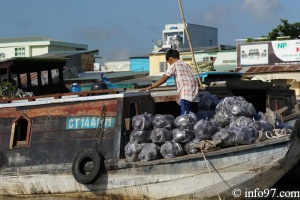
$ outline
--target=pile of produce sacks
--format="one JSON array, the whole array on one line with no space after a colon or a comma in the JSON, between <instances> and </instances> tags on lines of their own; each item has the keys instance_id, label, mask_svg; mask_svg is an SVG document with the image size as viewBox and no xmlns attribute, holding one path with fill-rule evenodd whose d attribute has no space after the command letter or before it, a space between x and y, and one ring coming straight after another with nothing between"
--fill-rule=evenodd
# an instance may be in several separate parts
<instances>
[{"instance_id":1,"label":"pile of produce sacks","mask_svg":"<svg viewBox=\"0 0 300 200\"><path fill-rule=\"evenodd\" d=\"M136 159L143 161L148 161L163 158L171 158L181 156L187 154L193 154L197 153L201 150L193 146L204 140L212 140L218 147L223 148L254 143L257 141L260 132L271 131L275 128L267 119L266 115L261 112L256 113L254 106L243 98L239 96L227 97L219 101L215 96L205 92L200 100L197 114L192 113L180 115L175 118L174 116L167 114L162 115L158 114L154 116L146 113L141 115L137 115L132 118L132 125L133 129L130 136L130 141L125 148L125 154L127 158ZM291 128L281 122L275 123L285 128ZM208 114L202 114L209 110Z\"/></svg>"}]
</instances>

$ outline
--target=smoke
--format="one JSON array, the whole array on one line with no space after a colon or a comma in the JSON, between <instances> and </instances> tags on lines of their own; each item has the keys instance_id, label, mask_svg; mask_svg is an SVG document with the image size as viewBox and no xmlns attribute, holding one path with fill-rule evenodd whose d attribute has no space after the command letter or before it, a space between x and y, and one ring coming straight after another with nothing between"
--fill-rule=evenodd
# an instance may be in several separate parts
<instances>
[{"instance_id":1,"label":"smoke","mask_svg":"<svg viewBox=\"0 0 300 200\"><path fill-rule=\"evenodd\" d=\"M240 9L249 13L257 20L260 21L268 21L274 18L278 13L278 12L282 10L283 6L278 0L258 0L260 1L254 0L243 0L245 1L241 4Z\"/></svg>"}]
</instances>

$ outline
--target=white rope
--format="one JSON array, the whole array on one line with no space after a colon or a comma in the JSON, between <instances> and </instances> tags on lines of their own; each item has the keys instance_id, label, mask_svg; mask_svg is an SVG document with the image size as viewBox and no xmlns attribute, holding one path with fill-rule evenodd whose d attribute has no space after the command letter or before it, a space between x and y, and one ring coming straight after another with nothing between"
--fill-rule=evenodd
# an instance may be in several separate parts
<instances>
[{"instance_id":1,"label":"white rope","mask_svg":"<svg viewBox=\"0 0 300 200\"><path fill-rule=\"evenodd\" d=\"M200 148L200 150L204 159L209 172L213 181L214 186L215 184L215 182L213 176L209 167L208 164L207 160L202 150L202 148ZM220 200L221 200L221 198L218 192L217 195L219 199Z\"/></svg>"}]
</instances>

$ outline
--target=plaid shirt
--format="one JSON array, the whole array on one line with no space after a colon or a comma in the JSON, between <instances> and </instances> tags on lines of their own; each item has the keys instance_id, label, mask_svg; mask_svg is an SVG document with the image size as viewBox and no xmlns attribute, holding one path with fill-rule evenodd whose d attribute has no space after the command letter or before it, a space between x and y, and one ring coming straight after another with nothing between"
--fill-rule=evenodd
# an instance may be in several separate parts
<instances>
[{"instance_id":1,"label":"plaid shirt","mask_svg":"<svg viewBox=\"0 0 300 200\"><path fill-rule=\"evenodd\" d=\"M176 84L177 90L177 102L179 103L181 99L184 99L189 101L192 102L198 101L198 85L196 81L192 70L190 66L186 63L180 60L178 60L170 66L167 70L165 74L166 75L170 77L174 76Z\"/></svg>"}]
</instances>

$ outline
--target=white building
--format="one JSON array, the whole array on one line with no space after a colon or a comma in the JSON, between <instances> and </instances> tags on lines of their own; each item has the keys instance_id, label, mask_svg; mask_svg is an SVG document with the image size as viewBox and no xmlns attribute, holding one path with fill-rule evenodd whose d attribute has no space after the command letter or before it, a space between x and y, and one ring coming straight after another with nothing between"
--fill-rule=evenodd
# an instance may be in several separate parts
<instances>
[{"instance_id":1,"label":"white building","mask_svg":"<svg viewBox=\"0 0 300 200\"><path fill-rule=\"evenodd\" d=\"M189 44L187 36L185 32L184 26L181 22L176 24L169 24L165 25L165 29L162 32L162 40L157 41L156 44L154 44L153 48L153 52L157 52L161 50L162 49L168 48L168 49L172 47L174 49L189 48ZM218 30L217 28L199 25L187 23L187 27L191 42L193 46L194 47L218 46Z\"/></svg>"},{"instance_id":2,"label":"white building","mask_svg":"<svg viewBox=\"0 0 300 200\"><path fill-rule=\"evenodd\" d=\"M105 66L101 66L101 71L114 71L112 72L121 71L130 71L130 61L109 61L111 62L107 62L106 61Z\"/></svg>"},{"instance_id":3,"label":"white building","mask_svg":"<svg viewBox=\"0 0 300 200\"><path fill-rule=\"evenodd\" d=\"M52 52L65 51L73 51L86 50L88 49L88 45L78 44L74 43L70 43L61 41L47 37L43 36L38 36L34 37L30 37L12 38L0 38L0 60L2 59L6 59L14 57L30 57L44 54Z\"/></svg>"}]
</instances>

